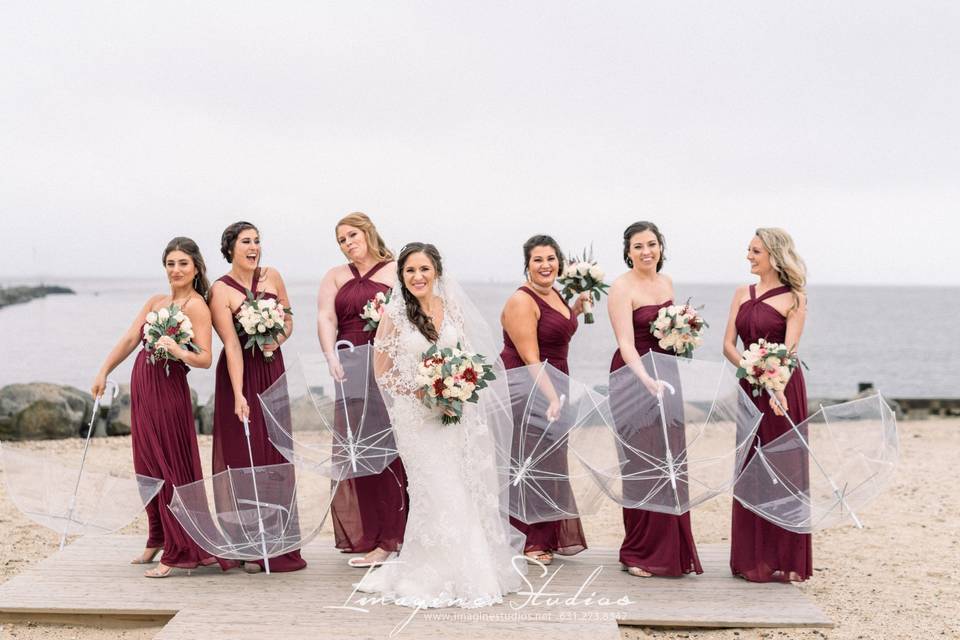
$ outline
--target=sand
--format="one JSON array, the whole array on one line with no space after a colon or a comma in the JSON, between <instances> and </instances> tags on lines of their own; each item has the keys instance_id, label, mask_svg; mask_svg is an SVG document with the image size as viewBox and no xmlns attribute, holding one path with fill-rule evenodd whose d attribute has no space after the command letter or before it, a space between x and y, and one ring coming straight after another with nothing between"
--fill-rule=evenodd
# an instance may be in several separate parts
<instances>
[{"instance_id":1,"label":"sand","mask_svg":"<svg viewBox=\"0 0 960 640\"><path fill-rule=\"evenodd\" d=\"M814 577L799 588L823 607L837 626L825 630L775 629L692 630L621 627L621 638L697 638L705 640L769 638L828 638L833 639L960 638L960 582L954 573L960 566L960 495L955 487L960 479L957 462L960 457L960 419L935 419L900 423L902 460L894 485L861 515L866 528L836 528L814 535ZM0 583L57 550L58 538L52 532L32 524L13 505L3 488L0 492ZM82 625L64 625L22 620L4 621L0 640L45 638L90 640L151 638L161 629L159 625L128 624L120 625L101 620ZM693 523L698 543L728 542L730 499L718 499L693 511ZM588 541L593 546L618 546L622 535L620 511L612 506L600 514L584 520ZM94 441L96 463L104 467L125 470L131 467L130 438L109 438ZM73 460L82 445L78 439L17 444L12 446ZM210 436L199 437L205 472L209 472ZM145 532L145 518L139 518L123 533Z\"/></svg>"}]
</instances>

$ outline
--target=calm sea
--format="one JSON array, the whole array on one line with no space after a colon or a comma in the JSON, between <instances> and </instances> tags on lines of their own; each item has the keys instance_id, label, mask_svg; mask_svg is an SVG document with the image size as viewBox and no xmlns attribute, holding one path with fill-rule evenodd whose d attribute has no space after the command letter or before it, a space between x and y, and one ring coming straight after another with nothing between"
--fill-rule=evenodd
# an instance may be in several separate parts
<instances>
[{"instance_id":1,"label":"calm sea","mask_svg":"<svg viewBox=\"0 0 960 640\"><path fill-rule=\"evenodd\" d=\"M810 308L800 350L811 371L805 373L811 397L840 398L854 395L858 381L872 381L880 391L892 397L960 397L960 323L960 288L813 286L809 292ZM60 280L56 283L72 287L78 295L52 296L0 310L0 335L6 336L0 371L0 386L15 382L44 381L66 383L86 390L108 351L149 295L165 291L165 280ZM604 306L596 309L597 323L580 327L572 342L570 362L572 375L591 384L604 383L615 343ZM697 358L721 360L720 347L733 285L676 284L677 301L690 297L695 305L705 305L703 312L710 326ZM319 351L316 336L316 282L288 282L296 322L294 334L283 350L288 359L298 352ZM516 284L465 283L465 287L491 326L499 332L499 311ZM213 368L189 373L190 382L205 403L215 386ZM110 376L120 382L128 382L133 356ZM215 355L219 355L220 345L215 336Z\"/></svg>"}]
</instances>

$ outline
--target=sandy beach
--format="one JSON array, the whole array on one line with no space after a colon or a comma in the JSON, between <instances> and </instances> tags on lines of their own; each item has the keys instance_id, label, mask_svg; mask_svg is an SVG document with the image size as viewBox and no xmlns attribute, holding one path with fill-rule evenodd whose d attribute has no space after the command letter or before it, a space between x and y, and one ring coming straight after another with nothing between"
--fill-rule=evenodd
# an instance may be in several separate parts
<instances>
[{"instance_id":1,"label":"sandy beach","mask_svg":"<svg viewBox=\"0 0 960 640\"><path fill-rule=\"evenodd\" d=\"M955 457L960 449L960 418L900 422L902 461L894 486L862 514L865 529L839 528L815 534L814 577L799 587L825 610L837 626L826 630L772 629L691 630L621 627L621 638L701 638L705 640L767 638L828 638L840 640L883 638L960 638L960 583L952 572L960 565L960 541L955 533L960 522L960 499L953 483L958 478ZM13 505L3 488L0 492L0 583L57 550L58 539L52 532L31 523ZM4 620L0 638L45 638L90 640L152 638L161 628L159 624L117 623L95 619L84 625L61 625L49 621ZM730 499L720 499L694 510L693 523L698 543L728 542ZM611 507L583 522L591 546L619 546L622 530L619 509ZM129 438L98 439L93 443L98 464L125 471L131 466ZM78 455L83 442L75 439L22 443L11 446L66 459ZM206 473L209 465L210 436L199 437ZM141 517L123 533L145 532L145 518Z\"/></svg>"}]
</instances>

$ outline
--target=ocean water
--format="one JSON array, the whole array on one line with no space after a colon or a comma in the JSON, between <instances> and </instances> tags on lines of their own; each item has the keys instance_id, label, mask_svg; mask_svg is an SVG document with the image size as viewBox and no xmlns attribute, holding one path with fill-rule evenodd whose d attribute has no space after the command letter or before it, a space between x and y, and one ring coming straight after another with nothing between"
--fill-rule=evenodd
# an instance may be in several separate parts
<instances>
[{"instance_id":1,"label":"ocean water","mask_svg":"<svg viewBox=\"0 0 960 640\"><path fill-rule=\"evenodd\" d=\"M841 398L853 396L859 382L868 381L889 397L960 397L960 288L814 286L809 289L809 316L799 350L810 371L805 373L810 397ZM165 279L56 280L74 289L78 295L58 295L0 309L0 334L6 338L0 365L0 386L16 382L47 381L68 384L87 390L106 355L149 295L165 291ZM595 310L596 324L581 325L571 344L570 363L572 376L591 384L604 384L615 343L603 303ZM721 360L721 342L735 285L675 284L677 302L691 298L693 305L704 305L703 314L710 326L697 358ZM300 353L320 351L316 335L316 296L318 281L287 281L295 316L294 334L282 349L288 360ZM463 283L490 326L499 335L499 314L504 302L519 283ZM214 388L214 368L190 371L189 382L205 403ZM133 355L110 376L119 382L129 382ZM215 364L221 345L214 335Z\"/></svg>"}]
</instances>

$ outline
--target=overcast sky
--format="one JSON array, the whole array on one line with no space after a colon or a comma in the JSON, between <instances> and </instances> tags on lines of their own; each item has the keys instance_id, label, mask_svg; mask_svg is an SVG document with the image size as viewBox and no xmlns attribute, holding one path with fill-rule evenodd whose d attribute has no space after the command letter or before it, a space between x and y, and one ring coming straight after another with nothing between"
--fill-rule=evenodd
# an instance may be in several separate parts
<instances>
[{"instance_id":1,"label":"overcast sky","mask_svg":"<svg viewBox=\"0 0 960 640\"><path fill-rule=\"evenodd\" d=\"M793 234L816 283L960 284L960 210L960 4L945 1L773 2L351 2L142 2L7 2L0 5L0 213L5 237L0 257L0 278L157 275L161 250L170 236L189 235L200 241L214 276L226 269L216 250L224 225L245 218L261 226L266 258L290 279L313 279L341 259L333 239L333 221L353 209L370 213L394 248L410 240L433 240L462 279L514 280L521 270L520 244L532 233L547 231L571 249L593 241L609 273L620 272L619 243L623 227L638 218L657 221L668 238L668 271L680 282L728 282L749 279L744 250L756 226L783 226Z\"/></svg>"}]
</instances>

